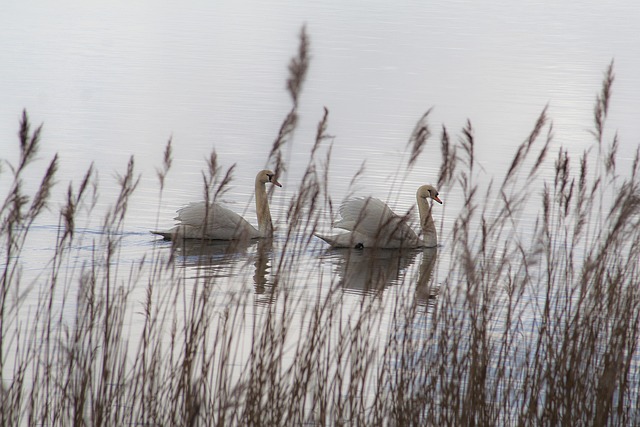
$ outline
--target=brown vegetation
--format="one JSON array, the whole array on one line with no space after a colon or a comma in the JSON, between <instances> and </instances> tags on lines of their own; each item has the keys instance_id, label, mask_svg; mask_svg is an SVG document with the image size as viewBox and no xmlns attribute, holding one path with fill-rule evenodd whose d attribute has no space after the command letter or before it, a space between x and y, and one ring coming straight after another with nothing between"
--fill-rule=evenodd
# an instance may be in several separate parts
<instances>
[{"instance_id":1,"label":"brown vegetation","mask_svg":"<svg viewBox=\"0 0 640 427\"><path fill-rule=\"evenodd\" d=\"M158 246L150 250L147 260L127 269L117 264L129 199L134 198L137 181L133 160L119 180L120 194L105 219L90 262L67 270L76 238L77 215L90 210L96 194L94 170L89 169L78 187L69 186L57 242L42 242L57 249L46 271L47 286L28 290L21 281L21 256L31 227L49 201L58 159L52 158L36 194L24 194L22 179L39 148L40 127L33 132L25 112L20 125L20 160L9 169L13 183L0 207L2 274L0 278L0 422L5 425L441 425L631 425L638 422L638 356L640 304L639 156L622 176L616 167L617 139L607 148L604 131L614 75L610 66L595 107L595 155L584 153L575 172L568 152L561 148L555 160L555 174L551 180L539 176L542 164L547 164L553 129L545 108L516 154L501 183L492 185L481 198L476 184L475 137L469 122L457 143L452 143L447 128L441 131L442 166L437 186L462 192L466 206L457 214L446 251L458 262L436 278L437 251L387 252L346 251L340 269L327 278L313 233L333 212L326 174L332 149L323 146L327 139L328 110L320 122L306 171L289 203L285 229L278 230L278 242L261 241L250 248L256 293L267 298L254 317L249 316L244 294L219 292L221 280L234 280L211 273L187 278L178 259L191 253L208 254L223 263L245 255L245 249L202 242L189 245ZM285 166L281 153L297 124L297 104L309 64L308 39L303 29L287 83L293 102L274 143L269 161L282 171ZM226 191L231 173L222 174L213 153L204 180L206 196ZM427 111L411 134L409 167L413 167L430 135ZM524 234L518 225L531 193L542 199L535 227ZM343 293L356 282L367 290L356 310L345 311ZM301 276L324 290L311 299L301 300L295 290ZM141 336L130 336L124 327L126 314L133 309L142 316ZM318 254L317 272L307 273L300 257L311 250ZM171 140L158 173L161 191L171 164ZM52 307L55 297L76 316L71 320ZM398 284L386 299L378 297L390 279ZM200 256L195 265L204 269L211 258ZM24 309L27 293L38 307ZM249 329L250 349L239 339ZM616 195L608 204L604 193Z\"/></svg>"}]
</instances>

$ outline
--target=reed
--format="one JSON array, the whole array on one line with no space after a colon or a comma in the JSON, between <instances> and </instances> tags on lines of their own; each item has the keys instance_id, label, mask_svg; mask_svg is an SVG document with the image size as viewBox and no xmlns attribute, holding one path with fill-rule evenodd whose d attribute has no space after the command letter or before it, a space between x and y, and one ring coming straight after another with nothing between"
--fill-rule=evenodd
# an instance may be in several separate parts
<instances>
[{"instance_id":1,"label":"reed","mask_svg":"<svg viewBox=\"0 0 640 427\"><path fill-rule=\"evenodd\" d=\"M136 265L119 265L129 203L135 197L139 179L133 157L118 180L119 191L92 243L91 260L75 264L78 244L88 244L75 225L96 209L97 173L91 166L76 187L70 185L60 213L58 240L46 244L56 249L40 277L46 282L36 288L24 282L20 263L34 224L50 201L58 163L57 155L49 162L37 191L27 195L22 182L39 148L41 127L33 129L25 111L19 129L20 157L15 165L7 165L12 182L0 207L2 274L0 278L0 418L3 425L444 425L633 425L639 421L638 354L640 315L640 156L637 152L630 171L618 171L617 135L606 148L606 121L614 79L611 63L594 109L594 145L599 148L584 153L575 161L565 148L552 157L553 125L544 108L501 179L481 187L475 154L476 138L470 121L454 139L444 126L440 134L441 168L437 183L443 193L459 192L466 203L455 219L445 247L420 251L347 250L336 254L325 252L312 234L333 216L334 204L327 187L332 144L328 109L324 110L302 179L291 193L286 210L286 226L279 227L273 240L231 245L202 242L154 246ZM273 144L269 162L284 172L287 158L281 151L292 144L298 117L297 108L310 62L308 37L303 28L298 52L291 61L287 86L293 101ZM234 168L221 169L213 152L203 175L203 197L212 201L229 189ZM413 168L432 136L428 111L419 120L409 140L407 168ZM160 198L173 161L170 139L158 171ZM523 224L523 212L533 209L540 211L534 224ZM248 278L250 269L254 286L227 286ZM554 168L551 179L540 174L544 166ZM138 326L134 335L129 328L133 312ZM361 286L355 298L348 287Z\"/></svg>"}]
</instances>

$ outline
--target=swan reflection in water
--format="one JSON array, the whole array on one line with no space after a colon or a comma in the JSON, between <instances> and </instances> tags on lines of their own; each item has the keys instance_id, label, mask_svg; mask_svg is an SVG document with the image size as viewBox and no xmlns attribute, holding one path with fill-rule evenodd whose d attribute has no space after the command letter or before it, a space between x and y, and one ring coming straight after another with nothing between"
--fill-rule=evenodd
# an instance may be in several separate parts
<instances>
[{"instance_id":1,"label":"swan reflection in water","mask_svg":"<svg viewBox=\"0 0 640 427\"><path fill-rule=\"evenodd\" d=\"M423 305L431 303L438 294L438 288L433 284L432 275L437 258L437 248L409 249L400 250L367 248L361 249L345 249L331 248L324 253L323 258L336 263L340 286L348 292L364 294L380 294L389 286L402 284L414 279L407 276L408 268L420 259L418 276L415 282L415 295L417 303ZM273 303L274 289L269 276L272 268L273 244L271 238L247 241L209 241L185 240L173 242L174 256L178 258L180 266L195 270L197 278L229 278L238 276L240 270L252 266L253 270L252 276L255 293L262 297L260 303Z\"/></svg>"},{"instance_id":2,"label":"swan reflection in water","mask_svg":"<svg viewBox=\"0 0 640 427\"><path fill-rule=\"evenodd\" d=\"M417 259L419 254L423 254L420 263L420 268L415 290L417 302L425 304L437 296L437 290L432 284L431 278L437 257L437 248L411 249L377 249L373 248L355 249L342 249L334 248L327 251L325 256L338 261L337 272L339 276L339 283L346 291L364 294L378 294L383 292L387 287L404 283L406 279L405 275L407 270Z\"/></svg>"},{"instance_id":3,"label":"swan reflection in water","mask_svg":"<svg viewBox=\"0 0 640 427\"><path fill-rule=\"evenodd\" d=\"M256 240L234 240L230 241L216 240L199 240L183 239L173 241L173 256L177 259L180 266L195 269L197 277L204 278L227 278L237 276L239 270L253 263L254 269L253 280L256 294L263 294L270 288L268 277L271 268L272 246L272 240L267 238Z\"/></svg>"},{"instance_id":4,"label":"swan reflection in water","mask_svg":"<svg viewBox=\"0 0 640 427\"><path fill-rule=\"evenodd\" d=\"M271 239L260 239L257 244L257 249L255 254L253 263L255 270L253 277L256 295L267 295L268 302L272 302L273 298L273 287L267 279L271 268L271 259L273 254L272 250L273 246Z\"/></svg>"},{"instance_id":5,"label":"swan reflection in water","mask_svg":"<svg viewBox=\"0 0 640 427\"><path fill-rule=\"evenodd\" d=\"M420 266L419 277L416 286L416 299L419 304L423 305L427 305L434 302L439 293L440 289L433 279L433 271L437 260L438 248L426 248L422 250L422 258Z\"/></svg>"}]
</instances>

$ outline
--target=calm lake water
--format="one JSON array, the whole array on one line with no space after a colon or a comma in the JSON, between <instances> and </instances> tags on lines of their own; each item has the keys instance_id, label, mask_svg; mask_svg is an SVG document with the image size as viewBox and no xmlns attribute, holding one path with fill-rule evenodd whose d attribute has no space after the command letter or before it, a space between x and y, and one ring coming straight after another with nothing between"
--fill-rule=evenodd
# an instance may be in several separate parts
<instances>
[{"instance_id":1,"label":"calm lake water","mask_svg":"<svg viewBox=\"0 0 640 427\"><path fill-rule=\"evenodd\" d=\"M438 137L444 125L455 140L468 119L475 130L479 184L503 177L518 145L526 138L546 105L554 127L553 157L561 145L569 149L575 159L593 144L593 105L607 67L613 59L616 74L606 136L619 135L621 171L627 171L640 140L640 4L636 0L544 2L472 1L346 2L326 1L164 2L8 2L0 15L0 111L1 159L16 163L18 150L17 130L21 111L25 108L34 124L44 123L41 154L26 187L36 189L49 159L58 152L61 163L50 211L40 218L28 243L29 255L22 260L25 276L37 284L54 248L60 207L69 182L77 184L92 163L100 176L99 198L95 213L81 225L87 248L78 248L74 266L91 260L93 236L101 234L102 215L116 198L116 174L123 174L132 155L141 181L130 203L119 260L123 269L138 262L153 249L169 252L170 245L147 233L151 229L171 227L176 208L201 199L205 160L214 149L223 168L236 164L231 190L223 198L226 204L257 225L252 197L254 173L265 166L271 146L291 103L285 88L288 62L297 49L300 26L306 25L311 44L311 65L299 105L300 122L293 139L284 150L287 169L271 198L272 214L278 230L274 250L275 257L287 226L287 205L302 177L324 107L329 110L328 131L333 145L329 173L329 194L336 205L349 194L374 195L403 213L413 205L418 185L437 182L441 159ZM446 248L451 245L453 220L465 204L457 186L439 192L445 204L433 210L440 232L440 258L433 269L433 254L420 251L397 259L382 259L378 265L385 273L380 291L371 293L373 298L395 292L399 277L426 269L436 284L451 263ZM188 278L211 273L230 279L218 291L224 296L227 285L252 288L256 304L269 304L269 275L255 262L256 247L250 247L247 255L218 265L213 260L206 271L187 253L181 260ZM339 273L345 257L327 251L320 240L300 256L300 269L296 271L299 295L312 294L329 271ZM418 119L431 107L432 137L415 168L405 173L407 142ZM173 139L174 159L161 200L156 175L167 139ZM364 295L357 269L342 277L346 303L356 305ZM0 186L3 196L10 181L10 169L3 163ZM351 180L364 163L364 172L353 186ZM545 168L542 179L552 177L552 167ZM522 221L533 221L537 209ZM428 306L429 293L420 295Z\"/></svg>"},{"instance_id":2,"label":"calm lake water","mask_svg":"<svg viewBox=\"0 0 640 427\"><path fill-rule=\"evenodd\" d=\"M526 138L541 110L547 105L554 124L554 149L561 145L577 156L594 142L590 133L594 101L607 65L614 59L616 76L608 130L619 134L622 159L630 160L640 140L640 57L640 40L635 36L640 7L634 1L596 2L533 3L411 2L400 6L379 2L306 2L304 6L293 2L194 2L189 8L168 3L120 2L98 6L65 0L54 7L45 2L11 3L0 18L2 66L0 120L4 159L16 162L18 118L25 108L35 124L45 123L40 170L56 152L61 156L58 195L63 195L69 182L77 183L91 163L100 172L101 204L111 204L116 173L123 173L131 155L142 178L128 221L128 231L143 233L157 225L169 227L175 209L191 201L202 199L201 173L213 148L224 168L236 164L234 187L225 198L250 218L254 210L250 199L254 174L264 166L273 141L290 104L285 87L286 67L297 46L300 26L306 24L311 41L312 62L300 104L301 120L292 145L286 149L287 173L279 179L284 185L272 201L274 211L285 209L289 194L299 183L324 105L330 110L328 132L335 137L329 176L332 198L338 202L351 192L374 195L405 210L413 204L415 187L436 181L440 161L438 137L442 125L456 138L468 119L475 129L477 162L483 170L480 181L503 176L518 144ZM430 107L433 136L418 164L401 183L396 178L406 161L406 143L416 122ZM159 210L156 168L160 166L164 144L173 137L174 161ZM442 245L447 245L447 219L458 213L462 200L457 193L444 194ZM350 187L351 179L364 161L366 169L355 187ZM5 171L0 188L5 189L9 179ZM27 184L38 186L40 176ZM273 220L284 223L281 214Z\"/></svg>"}]
</instances>

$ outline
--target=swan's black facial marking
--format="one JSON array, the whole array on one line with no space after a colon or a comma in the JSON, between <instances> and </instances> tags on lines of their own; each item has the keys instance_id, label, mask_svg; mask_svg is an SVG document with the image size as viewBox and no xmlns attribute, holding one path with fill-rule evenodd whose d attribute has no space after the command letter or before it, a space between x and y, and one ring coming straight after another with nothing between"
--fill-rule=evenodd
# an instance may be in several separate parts
<instances>
[{"instance_id":1,"label":"swan's black facial marking","mask_svg":"<svg viewBox=\"0 0 640 427\"><path fill-rule=\"evenodd\" d=\"M281 187L283 186L278 182L274 173L270 171L269 172L265 172L266 178L267 176L267 181L264 182L268 182L276 186Z\"/></svg>"}]
</instances>

